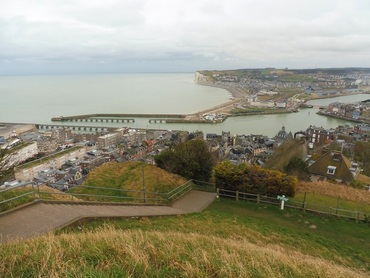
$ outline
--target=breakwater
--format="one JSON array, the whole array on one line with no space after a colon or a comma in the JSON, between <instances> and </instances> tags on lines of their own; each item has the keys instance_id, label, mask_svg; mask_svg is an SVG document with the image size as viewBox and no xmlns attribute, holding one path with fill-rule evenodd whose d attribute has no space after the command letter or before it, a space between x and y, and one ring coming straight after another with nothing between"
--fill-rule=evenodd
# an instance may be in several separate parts
<instances>
[{"instance_id":1,"label":"breakwater","mask_svg":"<svg viewBox=\"0 0 370 278\"><path fill-rule=\"evenodd\" d=\"M95 126L74 125L69 125L47 124L34 124L37 130L51 130L55 128L68 128L75 131L98 132L105 132L112 131L116 129L115 127Z\"/></svg>"},{"instance_id":2,"label":"breakwater","mask_svg":"<svg viewBox=\"0 0 370 278\"><path fill-rule=\"evenodd\" d=\"M53 117L50 121L57 122L85 122L108 123L135 123L135 118L148 118L149 123L216 123L223 122L226 118L218 120L211 120L199 119L200 114L195 114L196 118L193 117L189 118L189 115L179 114L84 114L86 115L65 116Z\"/></svg>"},{"instance_id":3,"label":"breakwater","mask_svg":"<svg viewBox=\"0 0 370 278\"><path fill-rule=\"evenodd\" d=\"M83 115L65 116L53 117L50 121L57 122L111 122L111 123L115 122L120 123L118 122L127 123L134 123L136 118L154 118L149 120L149 122L165 122L168 118L175 119L181 119L186 117L186 115L178 114L87 114Z\"/></svg>"}]
</instances>

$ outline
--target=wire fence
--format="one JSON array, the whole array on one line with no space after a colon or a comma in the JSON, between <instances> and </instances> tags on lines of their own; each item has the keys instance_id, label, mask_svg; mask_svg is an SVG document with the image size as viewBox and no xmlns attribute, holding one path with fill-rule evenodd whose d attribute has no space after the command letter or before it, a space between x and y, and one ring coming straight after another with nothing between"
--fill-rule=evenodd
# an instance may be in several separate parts
<instances>
[{"instance_id":1,"label":"wire fence","mask_svg":"<svg viewBox=\"0 0 370 278\"><path fill-rule=\"evenodd\" d=\"M334 198L336 201L336 206L325 205L322 203L308 202L308 194L304 193L303 201L290 200L284 204L285 207L303 210L303 211L308 212L313 212L321 214L332 215L345 218L353 219L357 222L361 220L367 220L367 213L363 211L340 208L340 204L346 201L338 198ZM281 201L277 198L259 194L255 194L243 192L229 190L217 188L217 195L220 197L232 199L238 201L249 201L259 203L264 203L281 206Z\"/></svg>"}]
</instances>

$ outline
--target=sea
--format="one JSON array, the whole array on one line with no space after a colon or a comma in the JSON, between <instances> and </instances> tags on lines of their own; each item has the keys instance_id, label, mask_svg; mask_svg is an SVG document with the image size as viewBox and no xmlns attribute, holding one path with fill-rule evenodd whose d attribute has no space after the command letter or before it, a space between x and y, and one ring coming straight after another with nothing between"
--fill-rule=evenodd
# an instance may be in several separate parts
<instances>
[{"instance_id":1,"label":"sea","mask_svg":"<svg viewBox=\"0 0 370 278\"><path fill-rule=\"evenodd\" d=\"M0 76L0 122L7 123L18 123L51 124L51 117L99 113L138 114L189 114L201 111L229 101L232 96L229 92L223 89L209 86L200 85L194 82L195 73L165 73L133 74L106 74L72 75L16 76ZM212 133L221 134L223 130L234 135L251 134L261 134L273 137L284 126L287 131L294 132L307 129L311 125L327 128L345 124L355 125L353 122L317 115L318 109L311 109L302 109L297 113L269 115L230 117L222 123L214 124L202 124L184 123L178 124L156 123L149 123L149 119L143 118L137 118L134 123L104 123L104 126L159 129L197 131L201 131L205 134ZM308 103L315 105L326 105L334 101L345 102L354 102L369 99L370 95L361 94L334 98L315 100Z\"/></svg>"}]
</instances>

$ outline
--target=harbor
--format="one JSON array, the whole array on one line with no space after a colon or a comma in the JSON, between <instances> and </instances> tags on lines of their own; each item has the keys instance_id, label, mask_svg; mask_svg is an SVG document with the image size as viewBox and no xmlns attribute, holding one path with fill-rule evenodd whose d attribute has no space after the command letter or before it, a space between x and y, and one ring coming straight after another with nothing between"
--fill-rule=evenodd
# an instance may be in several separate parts
<instances>
[{"instance_id":1,"label":"harbor","mask_svg":"<svg viewBox=\"0 0 370 278\"><path fill-rule=\"evenodd\" d=\"M3 108L1 112L1 122L12 123L38 124L42 126L70 126L79 132L94 132L95 127L146 129L200 131L219 134L223 131L229 131L233 134L263 134L274 137L283 125L290 131L294 132L307 128L310 124L327 128L345 124L352 124L348 120L318 115L319 108L335 101L344 102L362 101L369 98L368 95L352 95L307 101L307 105L312 105L311 109L301 107L295 114L283 109L273 109L269 113L250 109L244 111L238 105L244 95L236 89L228 91L224 88L202 86L192 82L193 74L180 74L172 75L164 74L151 76L148 83L148 76L136 75L134 79L132 75L117 75L79 76L77 84L89 84L94 81L95 86L89 89L87 98L84 94L78 94L76 90L84 88L72 86L73 77L63 76L52 77L48 76L36 77L29 80L22 77L16 77L3 80L4 91L8 92L9 98L3 100ZM136 92L133 80L139 80L143 84L149 84L142 90ZM30 90L32 82L38 82L37 91ZM111 85L109 92L102 94L108 81ZM25 103L26 93L35 96ZM13 88L10 84L22 84L21 88ZM131 88L131 91L122 91L122 88ZM230 113L233 109L243 113Z\"/></svg>"}]
</instances>

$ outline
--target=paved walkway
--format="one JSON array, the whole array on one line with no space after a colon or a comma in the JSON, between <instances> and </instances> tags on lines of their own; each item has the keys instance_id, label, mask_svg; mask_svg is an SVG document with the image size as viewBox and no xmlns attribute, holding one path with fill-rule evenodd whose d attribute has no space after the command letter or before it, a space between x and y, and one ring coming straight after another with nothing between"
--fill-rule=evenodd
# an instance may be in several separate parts
<instances>
[{"instance_id":1,"label":"paved walkway","mask_svg":"<svg viewBox=\"0 0 370 278\"><path fill-rule=\"evenodd\" d=\"M114 217L138 217L161 216L177 215L201 211L209 205L215 198L217 194L192 190L177 201L171 206L110 205L92 205L67 203L69 204L47 203L39 202L29 206L0 215L0 242L3 243L18 239L24 239L29 238L66 226L83 218Z\"/></svg>"}]
</instances>

